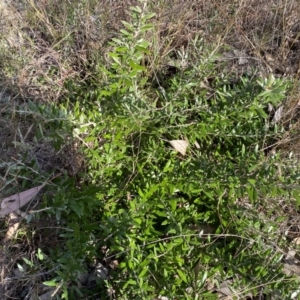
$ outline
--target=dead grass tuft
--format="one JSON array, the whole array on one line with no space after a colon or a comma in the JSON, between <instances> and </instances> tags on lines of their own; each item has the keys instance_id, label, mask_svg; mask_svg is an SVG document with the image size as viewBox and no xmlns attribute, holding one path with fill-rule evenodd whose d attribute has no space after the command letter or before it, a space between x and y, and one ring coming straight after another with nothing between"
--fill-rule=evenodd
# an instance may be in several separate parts
<instances>
[{"instance_id":1,"label":"dead grass tuft","mask_svg":"<svg viewBox=\"0 0 300 300\"><path fill-rule=\"evenodd\" d=\"M130 20L128 9L130 5L137 5L139 1L118 1L111 3L107 1L90 1L85 3L76 1L59 3L55 1L43 1L23 0L18 6L15 2L6 7L2 12L3 19L7 20L2 26L2 34L4 38L0 46L2 50L1 63L3 67L2 76L12 89L20 92L23 97L29 97L41 101L56 101L65 94L65 83L72 79L79 81L85 81L94 76L98 65L105 64L107 59L106 53L110 49L108 43L112 37L117 35L119 30L123 27L121 20ZM273 0L269 3L257 0L247 0L239 2L226 1L198 2L192 0L186 1L172 1L172 5L166 1L149 1L149 7L156 13L156 17L153 21L155 27L154 44L152 61L155 66L164 65L169 57L170 53L187 46L197 34L209 44L214 44L218 41L238 51L250 58L247 64L261 69L262 74L273 73L279 76L294 75L298 73L299 65L299 23L297 19L298 7L294 1Z\"/></svg>"}]
</instances>

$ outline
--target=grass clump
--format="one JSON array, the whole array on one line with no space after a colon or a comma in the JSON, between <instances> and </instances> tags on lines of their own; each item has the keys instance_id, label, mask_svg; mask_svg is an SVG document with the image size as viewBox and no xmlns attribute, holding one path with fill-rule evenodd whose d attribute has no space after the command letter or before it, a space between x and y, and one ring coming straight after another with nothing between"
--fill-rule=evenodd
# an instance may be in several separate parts
<instances>
[{"instance_id":1,"label":"grass clump","mask_svg":"<svg viewBox=\"0 0 300 300\"><path fill-rule=\"evenodd\" d=\"M6 151L13 142L17 153L13 167L4 164L3 189L16 192L36 184L46 184L44 196L28 207L22 238L31 240L36 250L34 258L24 257L16 263L22 274L20 278L30 278L35 275L36 282L51 287L51 297L59 299L88 299L92 297L118 299L218 299L222 293L236 299L248 299L264 295L273 299L292 298L298 293L298 278L286 275L283 263L291 237L282 227L285 215L278 212L286 207L297 209L299 198L296 187L299 170L296 160L291 156L284 161L280 151L268 151L270 146L287 132L285 124L271 118L269 114L270 107L280 107L295 86L290 78L262 77L254 72L238 77L229 72L221 54L226 47L222 42L207 44L207 40L195 34L184 47L174 46L171 33L165 48L161 48L156 22L159 14L145 1L131 9L118 34L110 38L103 54L105 58L99 58L98 48L89 48L92 54L79 65L73 64L74 31L69 29L80 24L87 30L87 23L77 21L96 9L96 3L82 3L83 14L77 14L66 5L60 7L57 15L49 13L32 2L28 14L35 13L34 25L44 29L49 35L44 39L51 43L55 42L59 53L61 44L68 55L58 56L72 69L80 68L75 76L66 77L62 84L63 91L54 102L52 93L44 104L29 100L12 105L7 100L3 117L17 124L18 134L3 147ZM53 235L51 241L38 244L37 233ZM34 294L28 290L16 289L17 293ZM21 124L27 124L24 132L19 130ZM53 76L61 76L57 70L52 72ZM88 278L83 281L82 276L86 271ZM45 226L43 220L50 222L51 226ZM42 80L42 86L50 87ZM41 78L49 78L43 73Z\"/></svg>"}]
</instances>

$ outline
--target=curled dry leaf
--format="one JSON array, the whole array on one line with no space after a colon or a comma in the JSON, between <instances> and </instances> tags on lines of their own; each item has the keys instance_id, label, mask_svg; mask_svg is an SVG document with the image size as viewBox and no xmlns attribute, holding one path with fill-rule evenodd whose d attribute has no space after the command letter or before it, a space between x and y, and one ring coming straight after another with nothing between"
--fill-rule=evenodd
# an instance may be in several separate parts
<instances>
[{"instance_id":1,"label":"curled dry leaf","mask_svg":"<svg viewBox=\"0 0 300 300\"><path fill-rule=\"evenodd\" d=\"M293 239L292 243L296 245L300 245L300 237L297 237Z\"/></svg>"},{"instance_id":2,"label":"curled dry leaf","mask_svg":"<svg viewBox=\"0 0 300 300\"><path fill-rule=\"evenodd\" d=\"M15 234L17 231L18 230L21 218L19 218L16 214L12 213L10 215L9 213L8 228L8 229L5 236L3 240L3 243L5 243L9 241Z\"/></svg>"},{"instance_id":3,"label":"curled dry leaf","mask_svg":"<svg viewBox=\"0 0 300 300\"><path fill-rule=\"evenodd\" d=\"M274 124L278 123L281 118L282 118L283 106L280 106L275 112L274 116L271 122L273 124Z\"/></svg>"},{"instance_id":4,"label":"curled dry leaf","mask_svg":"<svg viewBox=\"0 0 300 300\"><path fill-rule=\"evenodd\" d=\"M187 141L183 140L171 140L173 141L169 141L169 142L175 150L184 156L186 153L187 148L189 144Z\"/></svg>"},{"instance_id":5,"label":"curled dry leaf","mask_svg":"<svg viewBox=\"0 0 300 300\"><path fill-rule=\"evenodd\" d=\"M25 205L32 199L34 198L43 186L42 184L41 186L35 187L14 195L8 197L3 199L1 205L0 213L0 217L2 217L19 209Z\"/></svg>"}]
</instances>

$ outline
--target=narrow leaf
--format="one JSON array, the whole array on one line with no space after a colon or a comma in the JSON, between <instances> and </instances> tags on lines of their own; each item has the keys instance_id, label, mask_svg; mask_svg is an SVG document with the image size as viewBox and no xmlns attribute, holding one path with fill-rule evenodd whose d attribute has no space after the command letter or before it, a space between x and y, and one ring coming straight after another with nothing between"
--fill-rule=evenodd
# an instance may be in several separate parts
<instances>
[{"instance_id":1,"label":"narrow leaf","mask_svg":"<svg viewBox=\"0 0 300 300\"><path fill-rule=\"evenodd\" d=\"M46 281L42 283L47 286L54 286L52 287L56 286L56 283L54 281Z\"/></svg>"},{"instance_id":2,"label":"narrow leaf","mask_svg":"<svg viewBox=\"0 0 300 300\"><path fill-rule=\"evenodd\" d=\"M185 274L179 269L177 269L177 272L179 276L182 280L183 281L187 283L187 279Z\"/></svg>"}]
</instances>

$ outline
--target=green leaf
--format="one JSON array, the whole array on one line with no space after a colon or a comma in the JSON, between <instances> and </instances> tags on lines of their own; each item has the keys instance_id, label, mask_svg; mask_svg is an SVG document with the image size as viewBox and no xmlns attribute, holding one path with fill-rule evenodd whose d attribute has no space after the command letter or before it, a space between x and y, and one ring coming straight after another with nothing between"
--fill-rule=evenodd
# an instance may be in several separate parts
<instances>
[{"instance_id":1,"label":"green leaf","mask_svg":"<svg viewBox=\"0 0 300 300\"><path fill-rule=\"evenodd\" d=\"M115 38L111 38L113 39L111 40L117 44L121 45L125 43L123 42L119 39Z\"/></svg>"},{"instance_id":2,"label":"green leaf","mask_svg":"<svg viewBox=\"0 0 300 300\"><path fill-rule=\"evenodd\" d=\"M241 152L242 158L245 154L245 146L243 143Z\"/></svg>"},{"instance_id":3,"label":"green leaf","mask_svg":"<svg viewBox=\"0 0 300 300\"><path fill-rule=\"evenodd\" d=\"M183 243L183 239L181 238L176 238L172 240L172 242L177 244L178 245L182 244Z\"/></svg>"},{"instance_id":4,"label":"green leaf","mask_svg":"<svg viewBox=\"0 0 300 300\"><path fill-rule=\"evenodd\" d=\"M44 256L40 248L38 248L38 253L36 255L38 259L42 261L43 259L44 261Z\"/></svg>"},{"instance_id":5,"label":"green leaf","mask_svg":"<svg viewBox=\"0 0 300 300\"><path fill-rule=\"evenodd\" d=\"M125 21L121 21L124 26L129 30L132 32L134 32L134 29L133 25Z\"/></svg>"},{"instance_id":6,"label":"green leaf","mask_svg":"<svg viewBox=\"0 0 300 300\"><path fill-rule=\"evenodd\" d=\"M256 180L254 179L250 179L249 177L248 181L251 185L255 186L256 182Z\"/></svg>"},{"instance_id":7,"label":"green leaf","mask_svg":"<svg viewBox=\"0 0 300 300\"><path fill-rule=\"evenodd\" d=\"M130 279L125 283L124 288L125 290L127 286L130 285L137 285L137 282L135 281L136 280Z\"/></svg>"},{"instance_id":8,"label":"green leaf","mask_svg":"<svg viewBox=\"0 0 300 300\"><path fill-rule=\"evenodd\" d=\"M144 71L145 71L145 67L142 66L136 63L132 60L129 60L128 62L130 66L133 70Z\"/></svg>"},{"instance_id":9,"label":"green leaf","mask_svg":"<svg viewBox=\"0 0 300 300\"><path fill-rule=\"evenodd\" d=\"M44 281L43 284L47 286L55 287L57 285L55 281L56 280L53 280L49 281Z\"/></svg>"},{"instance_id":10,"label":"green leaf","mask_svg":"<svg viewBox=\"0 0 300 300\"><path fill-rule=\"evenodd\" d=\"M187 283L188 282L187 279L186 275L179 269L177 269L177 272L182 281L186 282Z\"/></svg>"},{"instance_id":11,"label":"green leaf","mask_svg":"<svg viewBox=\"0 0 300 300\"><path fill-rule=\"evenodd\" d=\"M144 32L148 30L153 29L153 25L152 24L148 24L143 26L140 28L141 33L142 32Z\"/></svg>"},{"instance_id":12,"label":"green leaf","mask_svg":"<svg viewBox=\"0 0 300 300\"><path fill-rule=\"evenodd\" d=\"M23 258L24 262L31 267L35 266L34 265L33 262L30 261L24 257Z\"/></svg>"},{"instance_id":13,"label":"green leaf","mask_svg":"<svg viewBox=\"0 0 300 300\"><path fill-rule=\"evenodd\" d=\"M142 221L140 218L134 218L134 222L135 222L139 225L141 225Z\"/></svg>"},{"instance_id":14,"label":"green leaf","mask_svg":"<svg viewBox=\"0 0 300 300\"><path fill-rule=\"evenodd\" d=\"M268 118L268 115L264 112L262 108L257 106L256 109L260 116L265 119Z\"/></svg>"},{"instance_id":15,"label":"green leaf","mask_svg":"<svg viewBox=\"0 0 300 300\"><path fill-rule=\"evenodd\" d=\"M142 270L139 274L138 276L139 278L143 278L145 274L146 274L148 270L148 266L144 266Z\"/></svg>"},{"instance_id":16,"label":"green leaf","mask_svg":"<svg viewBox=\"0 0 300 300\"><path fill-rule=\"evenodd\" d=\"M142 12L141 8L138 6L131 6L130 9L135 12L139 14L143 13Z\"/></svg>"},{"instance_id":17,"label":"green leaf","mask_svg":"<svg viewBox=\"0 0 300 300\"><path fill-rule=\"evenodd\" d=\"M145 49L145 51L148 47L150 43L148 41L140 40L139 42L138 40L136 47L140 47L141 49Z\"/></svg>"},{"instance_id":18,"label":"green leaf","mask_svg":"<svg viewBox=\"0 0 300 300\"><path fill-rule=\"evenodd\" d=\"M154 13L149 13L147 14L144 16L143 15L143 20L147 20L152 18L157 15Z\"/></svg>"},{"instance_id":19,"label":"green leaf","mask_svg":"<svg viewBox=\"0 0 300 300\"><path fill-rule=\"evenodd\" d=\"M121 63L119 55L118 55L114 53L109 53L109 56L119 65L121 65Z\"/></svg>"},{"instance_id":20,"label":"green leaf","mask_svg":"<svg viewBox=\"0 0 300 300\"><path fill-rule=\"evenodd\" d=\"M130 35L132 34L127 31L123 29L121 29L120 32L124 34L124 35L128 37L128 36L132 36Z\"/></svg>"},{"instance_id":21,"label":"green leaf","mask_svg":"<svg viewBox=\"0 0 300 300\"><path fill-rule=\"evenodd\" d=\"M73 203L71 204L70 205L70 206L74 212L79 216L77 217L81 217L83 213L83 207L79 204L81 203Z\"/></svg>"}]
</instances>

